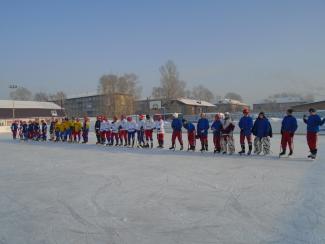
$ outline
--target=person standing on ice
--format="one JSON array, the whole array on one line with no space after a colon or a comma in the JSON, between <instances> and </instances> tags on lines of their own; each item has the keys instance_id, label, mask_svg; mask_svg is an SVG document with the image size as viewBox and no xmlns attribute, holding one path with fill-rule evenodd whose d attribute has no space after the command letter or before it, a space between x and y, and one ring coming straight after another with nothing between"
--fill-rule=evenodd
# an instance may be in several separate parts
<instances>
[{"instance_id":1,"label":"person standing on ice","mask_svg":"<svg viewBox=\"0 0 325 244\"><path fill-rule=\"evenodd\" d=\"M287 110L287 115L284 117L282 121L281 132L282 137L281 138L281 144L282 150L280 154L279 155L280 157L285 155L286 153L287 144L289 147L289 152L288 156L291 156L293 153L293 138L296 131L298 127L297 120L292 114L293 112L292 108Z\"/></svg>"},{"instance_id":2,"label":"person standing on ice","mask_svg":"<svg viewBox=\"0 0 325 244\"><path fill-rule=\"evenodd\" d=\"M270 139L272 136L272 129L271 125L269 121L265 116L264 112L260 112L257 119L255 121L252 130L254 137L255 135L254 142L254 153L258 155L263 151L264 155L266 155L270 154Z\"/></svg>"},{"instance_id":3,"label":"person standing on ice","mask_svg":"<svg viewBox=\"0 0 325 244\"><path fill-rule=\"evenodd\" d=\"M103 115L102 120L100 126L100 136L101 138L100 142L103 146L106 142L106 139L108 139L107 137L107 133L109 130L109 124L106 117L104 116Z\"/></svg>"},{"instance_id":4,"label":"person standing on ice","mask_svg":"<svg viewBox=\"0 0 325 244\"><path fill-rule=\"evenodd\" d=\"M309 116L305 115L303 119L305 121L303 122L307 124L307 141L310 151L310 155L308 155L308 158L315 159L317 155L317 142L318 138L319 126L323 126L325 122L325 118L321 119L321 117L317 114L315 109L310 107L309 112Z\"/></svg>"},{"instance_id":5,"label":"person standing on ice","mask_svg":"<svg viewBox=\"0 0 325 244\"><path fill-rule=\"evenodd\" d=\"M95 132L97 140L96 144L100 144L101 140L100 131L101 120L101 116L97 116L95 124Z\"/></svg>"},{"instance_id":6,"label":"person standing on ice","mask_svg":"<svg viewBox=\"0 0 325 244\"><path fill-rule=\"evenodd\" d=\"M210 127L208 119L206 117L205 113L201 113L200 115L200 119L198 120L197 127L197 136L199 137L201 144L201 152L206 151L208 151L208 131Z\"/></svg>"},{"instance_id":7,"label":"person standing on ice","mask_svg":"<svg viewBox=\"0 0 325 244\"><path fill-rule=\"evenodd\" d=\"M13 121L11 125L12 136L15 141L17 138L18 125L17 121Z\"/></svg>"},{"instance_id":8,"label":"person standing on ice","mask_svg":"<svg viewBox=\"0 0 325 244\"><path fill-rule=\"evenodd\" d=\"M188 141L188 151L195 151L196 141L196 130L194 125L190 122L189 122L185 119L182 120L183 126L187 131Z\"/></svg>"},{"instance_id":9,"label":"person standing on ice","mask_svg":"<svg viewBox=\"0 0 325 244\"><path fill-rule=\"evenodd\" d=\"M90 122L88 117L85 116L83 121L82 130L83 143L82 141L83 145L84 144L88 143L88 138L90 126Z\"/></svg>"},{"instance_id":10,"label":"person standing on ice","mask_svg":"<svg viewBox=\"0 0 325 244\"><path fill-rule=\"evenodd\" d=\"M157 132L157 138L158 144L157 148L163 148L164 146L164 132L165 134L164 125L164 120L163 120L161 115L159 115L161 114L157 115L157 119L155 123L155 128Z\"/></svg>"},{"instance_id":11,"label":"person standing on ice","mask_svg":"<svg viewBox=\"0 0 325 244\"><path fill-rule=\"evenodd\" d=\"M48 131L47 123L43 120L41 120L41 138L43 141L47 141L47 129Z\"/></svg>"},{"instance_id":12,"label":"person standing on ice","mask_svg":"<svg viewBox=\"0 0 325 244\"><path fill-rule=\"evenodd\" d=\"M128 138L127 142L128 146L130 146L134 147L135 141L135 135L137 126L136 122L131 118L133 117L128 117L127 120L127 134Z\"/></svg>"},{"instance_id":13,"label":"person standing on ice","mask_svg":"<svg viewBox=\"0 0 325 244\"><path fill-rule=\"evenodd\" d=\"M243 115L240 120L239 122L240 134L240 138L241 152L240 150L239 154L245 154L245 139L247 140L248 148L248 155L251 155L252 149L252 136L253 120L251 116L249 114L249 110L248 108L244 108L243 111Z\"/></svg>"},{"instance_id":14,"label":"person standing on ice","mask_svg":"<svg viewBox=\"0 0 325 244\"><path fill-rule=\"evenodd\" d=\"M82 124L81 123L79 118L76 118L75 122L74 123L73 139L74 142L80 143L81 137Z\"/></svg>"},{"instance_id":15,"label":"person standing on ice","mask_svg":"<svg viewBox=\"0 0 325 244\"><path fill-rule=\"evenodd\" d=\"M180 150L183 150L182 130L182 123L180 119L178 117L178 113L174 113L173 115L173 119L171 124L172 130L173 128L172 137L172 146L168 149L173 150L175 149L175 145L176 139L177 138L180 144Z\"/></svg>"},{"instance_id":16,"label":"person standing on ice","mask_svg":"<svg viewBox=\"0 0 325 244\"><path fill-rule=\"evenodd\" d=\"M153 148L153 130L155 129L155 125L153 119L152 120L149 114L148 115L147 113L146 118L144 125L144 131L146 144L145 145L146 148L149 148L149 140L150 142L150 147Z\"/></svg>"},{"instance_id":17,"label":"person standing on ice","mask_svg":"<svg viewBox=\"0 0 325 244\"><path fill-rule=\"evenodd\" d=\"M215 115L215 119L211 126L211 130L213 131L213 135L214 149L214 153L220 153L221 151L221 135L222 127L223 127L221 119L223 119L223 114L218 113Z\"/></svg>"},{"instance_id":18,"label":"person standing on ice","mask_svg":"<svg viewBox=\"0 0 325 244\"><path fill-rule=\"evenodd\" d=\"M52 141L54 141L55 135L55 122L53 118L52 121L51 121L49 130L50 138L49 140Z\"/></svg>"},{"instance_id":19,"label":"person standing on ice","mask_svg":"<svg viewBox=\"0 0 325 244\"><path fill-rule=\"evenodd\" d=\"M144 120L145 116L143 115L139 115L139 120L137 124L137 139L138 143L137 147L140 148L140 147L144 147L145 143L144 138L144 130L145 122Z\"/></svg>"},{"instance_id":20,"label":"person standing on ice","mask_svg":"<svg viewBox=\"0 0 325 244\"><path fill-rule=\"evenodd\" d=\"M224 120L222 126L222 131L221 129L222 135L222 142L223 154L227 154L228 151L231 156L235 151L235 145L234 140L233 133L235 126L232 120L229 112L226 112L224 116Z\"/></svg>"},{"instance_id":21,"label":"person standing on ice","mask_svg":"<svg viewBox=\"0 0 325 244\"><path fill-rule=\"evenodd\" d=\"M119 144L119 125L118 118L119 117L115 116L114 115L113 120L111 124L111 140L110 145L113 146L114 144L114 138L115 140L115 146L118 146Z\"/></svg>"},{"instance_id":22,"label":"person standing on ice","mask_svg":"<svg viewBox=\"0 0 325 244\"><path fill-rule=\"evenodd\" d=\"M124 142L124 146L127 146L127 121L125 115L121 115L121 119L119 123L119 132L120 146L123 146L123 140Z\"/></svg>"}]
</instances>

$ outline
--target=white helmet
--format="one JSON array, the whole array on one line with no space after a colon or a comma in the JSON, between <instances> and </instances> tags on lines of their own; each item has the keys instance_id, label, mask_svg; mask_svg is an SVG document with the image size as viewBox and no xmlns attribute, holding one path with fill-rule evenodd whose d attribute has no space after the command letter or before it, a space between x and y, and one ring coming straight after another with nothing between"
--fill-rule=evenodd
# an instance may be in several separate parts
<instances>
[{"instance_id":1,"label":"white helmet","mask_svg":"<svg viewBox=\"0 0 325 244\"><path fill-rule=\"evenodd\" d=\"M178 113L174 113L173 116L174 118L178 118Z\"/></svg>"}]
</instances>

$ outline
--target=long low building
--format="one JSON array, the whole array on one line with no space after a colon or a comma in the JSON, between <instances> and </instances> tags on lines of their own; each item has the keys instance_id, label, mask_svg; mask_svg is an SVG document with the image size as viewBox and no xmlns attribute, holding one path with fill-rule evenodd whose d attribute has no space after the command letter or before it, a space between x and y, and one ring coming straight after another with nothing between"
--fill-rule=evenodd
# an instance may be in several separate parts
<instances>
[{"instance_id":1,"label":"long low building","mask_svg":"<svg viewBox=\"0 0 325 244\"><path fill-rule=\"evenodd\" d=\"M309 108L313 108L319 110L325 110L325 100L321 101L314 102L301 104L299 105L291 106L291 108L295 111L299 112L303 112L308 111Z\"/></svg>"},{"instance_id":2,"label":"long low building","mask_svg":"<svg viewBox=\"0 0 325 244\"><path fill-rule=\"evenodd\" d=\"M65 117L65 112L63 108L56 104L51 102L24 101L4 100L0 100L0 120L6 120L19 119L38 118Z\"/></svg>"}]
</instances>

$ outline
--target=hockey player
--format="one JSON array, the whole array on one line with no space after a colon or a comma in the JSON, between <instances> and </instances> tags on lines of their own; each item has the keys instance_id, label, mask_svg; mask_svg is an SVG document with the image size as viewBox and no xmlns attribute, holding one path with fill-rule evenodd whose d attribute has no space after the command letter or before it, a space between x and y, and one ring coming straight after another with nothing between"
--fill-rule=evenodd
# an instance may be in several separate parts
<instances>
[{"instance_id":1,"label":"hockey player","mask_svg":"<svg viewBox=\"0 0 325 244\"><path fill-rule=\"evenodd\" d=\"M30 119L29 121L28 124L28 138L32 140L34 136L33 132L34 133L33 123Z\"/></svg>"},{"instance_id":2,"label":"hockey player","mask_svg":"<svg viewBox=\"0 0 325 244\"><path fill-rule=\"evenodd\" d=\"M136 122L131 118L133 117L127 117L127 126L126 124L127 131L128 141L127 139L128 145L129 146L130 146L134 147L135 141L135 135L137 126Z\"/></svg>"},{"instance_id":3,"label":"hockey player","mask_svg":"<svg viewBox=\"0 0 325 244\"><path fill-rule=\"evenodd\" d=\"M187 131L188 141L188 151L195 151L196 141L196 131L195 127L192 123L187 121L187 120L184 119L182 120L183 126Z\"/></svg>"},{"instance_id":4,"label":"hockey player","mask_svg":"<svg viewBox=\"0 0 325 244\"><path fill-rule=\"evenodd\" d=\"M149 148L149 140L150 142L150 147L153 148L153 131L155 127L154 121L151 118L149 114L147 114L146 117L146 119L144 123L144 129L145 139L146 143L144 147Z\"/></svg>"},{"instance_id":5,"label":"hockey player","mask_svg":"<svg viewBox=\"0 0 325 244\"><path fill-rule=\"evenodd\" d=\"M95 132L97 140L96 144L100 144L101 141L100 132L101 116L97 116L95 124Z\"/></svg>"},{"instance_id":6,"label":"hockey player","mask_svg":"<svg viewBox=\"0 0 325 244\"><path fill-rule=\"evenodd\" d=\"M197 135L200 140L201 144L201 152L206 151L208 151L208 131L210 127L208 119L206 117L205 113L201 113L200 115L200 119L198 120L197 127Z\"/></svg>"},{"instance_id":7,"label":"hockey player","mask_svg":"<svg viewBox=\"0 0 325 244\"><path fill-rule=\"evenodd\" d=\"M249 110L248 108L244 108L243 111L243 115L240 120L239 122L240 134L240 138L241 152L240 150L239 154L245 154L245 138L247 141L248 147L248 151L247 155L251 155L252 149L252 136L253 120L251 116L249 114Z\"/></svg>"},{"instance_id":8,"label":"hockey player","mask_svg":"<svg viewBox=\"0 0 325 244\"><path fill-rule=\"evenodd\" d=\"M288 109L287 111L287 115L284 117L282 121L281 132L282 137L281 138L281 144L282 150L280 154L279 155L280 157L285 155L286 153L287 144L289 147L289 152L288 156L291 156L293 153L293 138L296 131L298 127L297 123L297 119L292 115L293 111L292 109Z\"/></svg>"},{"instance_id":9,"label":"hockey player","mask_svg":"<svg viewBox=\"0 0 325 244\"><path fill-rule=\"evenodd\" d=\"M26 121L23 121L22 126L23 140L26 141L28 140L28 125Z\"/></svg>"},{"instance_id":10,"label":"hockey player","mask_svg":"<svg viewBox=\"0 0 325 244\"><path fill-rule=\"evenodd\" d=\"M171 124L172 130L173 128L172 137L172 146L168 149L173 150L175 150L175 146L176 138L177 138L180 144L180 150L183 150L182 130L182 123L180 119L178 118L178 114L176 113L173 114L173 119Z\"/></svg>"},{"instance_id":11,"label":"hockey player","mask_svg":"<svg viewBox=\"0 0 325 244\"><path fill-rule=\"evenodd\" d=\"M121 119L119 123L119 134L120 146L123 146L123 140L124 142L124 146L127 146L127 121L125 115L123 115L122 114Z\"/></svg>"},{"instance_id":12,"label":"hockey player","mask_svg":"<svg viewBox=\"0 0 325 244\"><path fill-rule=\"evenodd\" d=\"M139 120L137 124L137 139L138 143L137 147L144 147L145 143L144 138L144 130L145 122L144 120L145 116L143 115L139 115Z\"/></svg>"},{"instance_id":13,"label":"hockey player","mask_svg":"<svg viewBox=\"0 0 325 244\"><path fill-rule=\"evenodd\" d=\"M47 123L43 120L41 120L41 140L43 141L47 141L47 129L48 131Z\"/></svg>"},{"instance_id":14,"label":"hockey player","mask_svg":"<svg viewBox=\"0 0 325 244\"><path fill-rule=\"evenodd\" d=\"M23 121L19 121L18 128L18 132L20 140L23 140L24 139L23 132Z\"/></svg>"},{"instance_id":15,"label":"hockey player","mask_svg":"<svg viewBox=\"0 0 325 244\"><path fill-rule=\"evenodd\" d=\"M79 118L76 118L76 120L74 122L73 140L75 142L80 143L81 137L82 123L81 123Z\"/></svg>"},{"instance_id":16,"label":"hockey player","mask_svg":"<svg viewBox=\"0 0 325 244\"><path fill-rule=\"evenodd\" d=\"M108 143L110 142L109 139L111 138L107 138L107 134L109 134L106 132L110 131L110 126L106 117L104 116L103 115L102 120L100 124L100 144L104 145L105 143L106 145L106 141L107 139Z\"/></svg>"},{"instance_id":17,"label":"hockey player","mask_svg":"<svg viewBox=\"0 0 325 244\"><path fill-rule=\"evenodd\" d=\"M155 128L157 132L157 138L158 144L157 148L163 148L164 146L164 135L165 131L164 126L164 120L163 120L161 115L156 115L157 120L156 120L155 124Z\"/></svg>"},{"instance_id":18,"label":"hockey player","mask_svg":"<svg viewBox=\"0 0 325 244\"><path fill-rule=\"evenodd\" d=\"M119 144L119 124L117 116L115 116L114 115L113 120L111 124L111 130L112 132L111 137L111 141L110 145L114 145L114 138L115 140L115 146L118 146Z\"/></svg>"},{"instance_id":19,"label":"hockey player","mask_svg":"<svg viewBox=\"0 0 325 244\"><path fill-rule=\"evenodd\" d=\"M60 142L58 141L62 140L62 128L63 126L61 121L57 120L55 122L55 142Z\"/></svg>"},{"instance_id":20,"label":"hockey player","mask_svg":"<svg viewBox=\"0 0 325 244\"><path fill-rule=\"evenodd\" d=\"M257 119L255 121L252 130L254 137L255 135L254 142L254 153L258 155L263 151L264 155L266 155L270 154L270 139L272 136L272 129L271 125L269 121L265 116L264 112L260 112Z\"/></svg>"},{"instance_id":21,"label":"hockey player","mask_svg":"<svg viewBox=\"0 0 325 244\"><path fill-rule=\"evenodd\" d=\"M52 121L51 121L49 130L50 138L49 140L52 141L54 141L55 135L55 122L53 118Z\"/></svg>"},{"instance_id":22,"label":"hockey player","mask_svg":"<svg viewBox=\"0 0 325 244\"><path fill-rule=\"evenodd\" d=\"M41 138L41 130L40 125L38 121L34 121L33 128L33 133L34 137L33 138L34 140L39 141Z\"/></svg>"},{"instance_id":23,"label":"hockey player","mask_svg":"<svg viewBox=\"0 0 325 244\"><path fill-rule=\"evenodd\" d=\"M221 119L223 118L223 114L218 113L215 115L215 119L211 126L211 130L213 131L213 135L214 149L214 153L220 153L221 151L221 133L223 125Z\"/></svg>"},{"instance_id":24,"label":"hockey player","mask_svg":"<svg viewBox=\"0 0 325 244\"><path fill-rule=\"evenodd\" d=\"M18 125L17 121L13 121L11 125L12 136L15 141L17 139Z\"/></svg>"},{"instance_id":25,"label":"hockey player","mask_svg":"<svg viewBox=\"0 0 325 244\"><path fill-rule=\"evenodd\" d=\"M222 145L223 150L223 154L227 154L228 151L231 156L235 151L235 145L234 140L233 133L235 126L230 116L230 114L231 113L227 112L223 115L225 116L224 119L222 129L222 139L223 147Z\"/></svg>"},{"instance_id":26,"label":"hockey player","mask_svg":"<svg viewBox=\"0 0 325 244\"><path fill-rule=\"evenodd\" d=\"M88 117L85 116L83 121L82 130L83 143L82 141L83 145L84 144L88 143L88 138L90 126L90 122Z\"/></svg>"},{"instance_id":27,"label":"hockey player","mask_svg":"<svg viewBox=\"0 0 325 244\"><path fill-rule=\"evenodd\" d=\"M309 111L309 116L306 115L305 114L303 119L304 121L307 125L307 142L310 150L310 154L308 157L308 158L315 159L317 155L317 142L318 138L319 126L320 126L324 125L325 121L325 118L321 119L321 117L317 114L315 109L314 108L310 108Z\"/></svg>"}]
</instances>

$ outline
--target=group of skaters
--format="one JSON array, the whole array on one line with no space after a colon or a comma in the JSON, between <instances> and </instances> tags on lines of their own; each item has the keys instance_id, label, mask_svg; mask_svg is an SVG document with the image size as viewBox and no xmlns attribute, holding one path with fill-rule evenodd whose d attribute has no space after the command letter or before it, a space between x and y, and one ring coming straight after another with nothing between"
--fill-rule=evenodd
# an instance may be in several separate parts
<instances>
[{"instance_id":1,"label":"group of skaters","mask_svg":"<svg viewBox=\"0 0 325 244\"><path fill-rule=\"evenodd\" d=\"M14 121L11 126L12 136L13 134L13 139L18 139L25 141L31 140L38 141L45 141L49 140L55 142L60 142L58 141L67 142L72 142L81 143L81 138L83 139L82 143L88 143L88 135L90 127L89 118L85 117L82 124L79 118L74 118L70 120L66 118L60 120L58 119L54 119L48 124L45 120L23 121ZM47 137L49 133L49 138Z\"/></svg>"},{"instance_id":2,"label":"group of skaters","mask_svg":"<svg viewBox=\"0 0 325 244\"><path fill-rule=\"evenodd\" d=\"M232 119L230 113L217 113L214 120L211 125L206 117L206 113L201 113L196 125L184 119L179 118L177 113L173 113L173 119L171 123L172 133L172 144L170 150L176 150L176 140L178 140L181 150L185 149L182 137L182 129L186 129L188 142L188 151L196 151L196 140L199 139L201 146L200 152L208 151L208 137L210 130L213 135L214 153L231 154L235 153L234 132L237 125L240 129L240 143L241 149L238 154L242 155L245 154L266 155L270 154L271 150L272 126L264 112L260 112L258 116L254 121L250 114L249 109L245 108L238 124L236 125ZM158 114L154 116L154 120L150 115L138 115L138 121L134 120L131 116L127 117L123 115L119 118L115 115L112 121L108 120L106 116L98 116L95 123L95 132L97 140L96 144L100 144L110 146L121 146L145 148L153 148L154 140L152 135L156 132L158 148L164 148L165 123L162 116ZM23 140L37 140L48 141L47 134L49 131L50 136L49 140L56 142L73 142L80 143L82 138L82 143L87 143L90 126L89 118L84 117L82 123L79 118L56 120L52 120L48 128L46 121L19 121L14 121L11 127L14 140L18 137ZM291 156L294 150L293 143L295 133L298 127L297 119L294 117L292 109L288 109L285 116L282 121L281 132L281 151L279 156ZM307 141L310 151L309 158L315 159L317 154L317 141L319 129L325 122L325 118L323 119L317 114L315 109L311 108L308 116L304 115L303 121L307 124ZM246 145L249 147L246 152Z\"/></svg>"}]
</instances>

